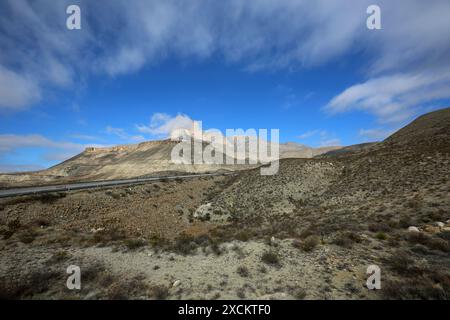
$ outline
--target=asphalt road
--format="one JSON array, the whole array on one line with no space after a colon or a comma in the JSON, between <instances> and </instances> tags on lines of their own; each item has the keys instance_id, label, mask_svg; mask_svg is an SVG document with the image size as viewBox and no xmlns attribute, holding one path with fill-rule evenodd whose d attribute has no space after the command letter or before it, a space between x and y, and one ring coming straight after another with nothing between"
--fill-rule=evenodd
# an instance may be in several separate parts
<instances>
[{"instance_id":1,"label":"asphalt road","mask_svg":"<svg viewBox=\"0 0 450 320\"><path fill-rule=\"evenodd\" d=\"M167 176L143 178L138 178L118 180L112 180L88 182L75 183L71 184L47 186L25 187L0 190L0 198L12 197L16 196L37 194L46 193L66 191L105 187L123 185L131 185L140 184L153 181L183 179L212 176L231 175L235 173L210 173L208 174L195 174L189 175Z\"/></svg>"}]
</instances>

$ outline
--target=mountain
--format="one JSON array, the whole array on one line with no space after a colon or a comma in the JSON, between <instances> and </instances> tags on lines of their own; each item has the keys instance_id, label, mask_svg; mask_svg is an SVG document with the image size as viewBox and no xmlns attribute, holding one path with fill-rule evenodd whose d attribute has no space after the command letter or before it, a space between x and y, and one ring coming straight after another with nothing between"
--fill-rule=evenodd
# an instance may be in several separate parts
<instances>
[{"instance_id":1,"label":"mountain","mask_svg":"<svg viewBox=\"0 0 450 320\"><path fill-rule=\"evenodd\" d=\"M28 185L71 182L78 181L117 179L182 172L194 173L224 170L234 170L249 169L257 165L241 164L237 165L227 164L227 158L222 154L223 164L198 164L194 165L186 164L176 164L171 161L171 151L179 142L168 139L166 140L149 141L136 144L132 144L103 148L97 148L91 147L87 148L81 153L63 162L48 169L36 172L31 172L8 174L0 174L0 187ZM311 148L304 145L291 142L279 145L280 158L309 158L340 147ZM209 144L202 142L203 150ZM249 156L247 151L246 157L247 161Z\"/></svg>"}]
</instances>

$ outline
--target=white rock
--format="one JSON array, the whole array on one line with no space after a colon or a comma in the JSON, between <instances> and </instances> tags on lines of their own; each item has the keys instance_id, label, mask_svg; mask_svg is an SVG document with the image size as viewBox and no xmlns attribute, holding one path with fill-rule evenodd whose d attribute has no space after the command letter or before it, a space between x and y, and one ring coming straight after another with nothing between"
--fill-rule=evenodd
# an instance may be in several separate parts
<instances>
[{"instance_id":1,"label":"white rock","mask_svg":"<svg viewBox=\"0 0 450 320\"><path fill-rule=\"evenodd\" d=\"M173 284L173 287L176 287L180 285L181 283L181 281L180 280L176 280Z\"/></svg>"},{"instance_id":2,"label":"white rock","mask_svg":"<svg viewBox=\"0 0 450 320\"><path fill-rule=\"evenodd\" d=\"M204 218L208 215L211 215L212 213L212 204L210 203L206 203L208 204L204 204L197 208L193 215L194 218L200 218L200 219Z\"/></svg>"},{"instance_id":3,"label":"white rock","mask_svg":"<svg viewBox=\"0 0 450 320\"><path fill-rule=\"evenodd\" d=\"M416 227L414 226L410 226L408 229L409 232L420 232L420 230Z\"/></svg>"},{"instance_id":4,"label":"white rock","mask_svg":"<svg viewBox=\"0 0 450 320\"><path fill-rule=\"evenodd\" d=\"M276 244L276 240L274 236L272 236L270 240L270 242L273 246L274 245Z\"/></svg>"},{"instance_id":5,"label":"white rock","mask_svg":"<svg viewBox=\"0 0 450 320\"><path fill-rule=\"evenodd\" d=\"M436 222L436 225L441 228L445 226L446 225L442 222Z\"/></svg>"}]
</instances>

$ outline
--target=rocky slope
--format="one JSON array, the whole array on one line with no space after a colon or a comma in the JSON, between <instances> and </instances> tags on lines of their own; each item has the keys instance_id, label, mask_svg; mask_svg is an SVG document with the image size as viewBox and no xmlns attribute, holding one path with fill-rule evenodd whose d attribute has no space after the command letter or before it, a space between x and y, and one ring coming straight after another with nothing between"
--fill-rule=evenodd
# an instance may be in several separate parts
<instances>
[{"instance_id":1,"label":"rocky slope","mask_svg":"<svg viewBox=\"0 0 450 320\"><path fill-rule=\"evenodd\" d=\"M0 295L16 298L112 299L121 298L156 299L379 299L450 299L450 154L448 146L450 131L450 109L445 109L421 117L383 142L365 149L320 159L281 159L279 174L272 176L261 176L258 169L244 170L235 176L200 178L187 181L163 181L145 185L73 192L61 194L0 199L0 250ZM79 265L84 271L83 290L69 293L65 287L66 267L70 264ZM371 291L366 288L367 267L374 264L381 268L381 290Z\"/></svg>"}]
</instances>

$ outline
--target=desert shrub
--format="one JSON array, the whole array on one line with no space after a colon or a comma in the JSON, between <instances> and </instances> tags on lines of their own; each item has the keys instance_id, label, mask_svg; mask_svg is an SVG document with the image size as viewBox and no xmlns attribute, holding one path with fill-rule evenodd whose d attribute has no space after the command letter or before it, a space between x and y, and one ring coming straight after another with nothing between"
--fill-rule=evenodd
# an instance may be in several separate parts
<instances>
[{"instance_id":1,"label":"desert shrub","mask_svg":"<svg viewBox=\"0 0 450 320\"><path fill-rule=\"evenodd\" d=\"M167 244L167 240L158 235L152 235L149 240L149 244L152 246L162 246L166 244Z\"/></svg>"},{"instance_id":2,"label":"desert shrub","mask_svg":"<svg viewBox=\"0 0 450 320\"><path fill-rule=\"evenodd\" d=\"M52 204L56 202L58 200L62 198L66 197L66 193L60 192L58 193L50 193L37 195L33 196L33 200L38 201L39 201L44 204Z\"/></svg>"},{"instance_id":3,"label":"desert shrub","mask_svg":"<svg viewBox=\"0 0 450 320\"><path fill-rule=\"evenodd\" d=\"M450 290L448 284L442 283L438 283L429 277L409 278L404 278L400 280L388 280L384 281L381 293L385 299L408 300L422 299L445 300L449 299L450 295Z\"/></svg>"},{"instance_id":4,"label":"desert shrub","mask_svg":"<svg viewBox=\"0 0 450 320\"><path fill-rule=\"evenodd\" d=\"M245 299L246 295L245 294L245 289L243 288L239 288L238 290L237 288L236 294L239 299Z\"/></svg>"},{"instance_id":5,"label":"desert shrub","mask_svg":"<svg viewBox=\"0 0 450 320\"><path fill-rule=\"evenodd\" d=\"M104 246L116 241L123 240L125 237L124 232L116 228L111 228L113 229L107 229L98 231L94 233L91 240L90 241L94 244L98 244Z\"/></svg>"},{"instance_id":6,"label":"desert shrub","mask_svg":"<svg viewBox=\"0 0 450 320\"><path fill-rule=\"evenodd\" d=\"M7 224L8 229L12 231L16 231L20 229L21 228L21 224L19 219L16 219L9 221Z\"/></svg>"},{"instance_id":7,"label":"desert shrub","mask_svg":"<svg viewBox=\"0 0 450 320\"><path fill-rule=\"evenodd\" d=\"M66 251L64 250L61 250L57 251L48 259L46 263L48 264L52 264L61 262L66 260L70 258L70 254Z\"/></svg>"},{"instance_id":8,"label":"desert shrub","mask_svg":"<svg viewBox=\"0 0 450 320\"><path fill-rule=\"evenodd\" d=\"M386 234L385 233L380 231L381 232L377 232L375 236L378 240L386 240L388 238Z\"/></svg>"},{"instance_id":9,"label":"desert shrub","mask_svg":"<svg viewBox=\"0 0 450 320\"><path fill-rule=\"evenodd\" d=\"M135 250L146 245L147 243L145 240L141 239L127 239L123 241L125 242L124 243L127 248L127 249L131 250Z\"/></svg>"},{"instance_id":10,"label":"desert shrub","mask_svg":"<svg viewBox=\"0 0 450 320\"><path fill-rule=\"evenodd\" d=\"M429 236L427 234L420 232L410 232L407 236L407 240L411 243L415 244L417 243L425 245L428 241L429 240Z\"/></svg>"},{"instance_id":11,"label":"desert shrub","mask_svg":"<svg viewBox=\"0 0 450 320\"><path fill-rule=\"evenodd\" d=\"M443 231L437 234L438 237L447 241L450 242L450 231Z\"/></svg>"},{"instance_id":12,"label":"desert shrub","mask_svg":"<svg viewBox=\"0 0 450 320\"><path fill-rule=\"evenodd\" d=\"M169 290L166 286L158 285L150 288L149 292L151 297L152 297L157 300L164 300L168 298L169 294Z\"/></svg>"},{"instance_id":13,"label":"desert shrub","mask_svg":"<svg viewBox=\"0 0 450 320\"><path fill-rule=\"evenodd\" d=\"M430 238L428 242L427 241L427 246L431 249L435 250L439 250L443 252L449 252L450 250L450 246L448 242L440 238Z\"/></svg>"},{"instance_id":14,"label":"desert shrub","mask_svg":"<svg viewBox=\"0 0 450 320\"><path fill-rule=\"evenodd\" d=\"M236 240L243 241L241 242L246 242L250 239L252 235L250 230L248 230L244 229L237 232L235 236Z\"/></svg>"},{"instance_id":15,"label":"desert shrub","mask_svg":"<svg viewBox=\"0 0 450 320\"><path fill-rule=\"evenodd\" d=\"M411 243L424 245L431 249L446 252L450 251L450 246L448 242L440 237L432 237L428 235L421 232L413 232L408 235L408 236L407 240Z\"/></svg>"},{"instance_id":16,"label":"desert shrub","mask_svg":"<svg viewBox=\"0 0 450 320\"><path fill-rule=\"evenodd\" d=\"M120 193L115 192L111 191L106 191L105 194L113 198L113 199L117 199L116 200L121 198L121 197Z\"/></svg>"},{"instance_id":17,"label":"desert shrub","mask_svg":"<svg viewBox=\"0 0 450 320\"><path fill-rule=\"evenodd\" d=\"M247 277L251 274L250 273L247 267L245 266L239 266L236 271L241 277Z\"/></svg>"},{"instance_id":18,"label":"desert shrub","mask_svg":"<svg viewBox=\"0 0 450 320\"><path fill-rule=\"evenodd\" d=\"M28 244L34 241L37 236L37 234L34 230L30 229L26 229L17 234L18 239L23 243L26 244Z\"/></svg>"},{"instance_id":19,"label":"desert shrub","mask_svg":"<svg viewBox=\"0 0 450 320\"><path fill-rule=\"evenodd\" d=\"M351 248L352 247L354 243L359 243L362 241L360 236L356 233L351 231L346 231L348 232L341 232L336 235L333 241L333 243L339 246L347 248Z\"/></svg>"},{"instance_id":20,"label":"desert shrub","mask_svg":"<svg viewBox=\"0 0 450 320\"><path fill-rule=\"evenodd\" d=\"M301 300L305 299L306 295L306 291L302 288L300 288L296 290L295 291L293 296L298 300Z\"/></svg>"},{"instance_id":21,"label":"desert shrub","mask_svg":"<svg viewBox=\"0 0 450 320\"><path fill-rule=\"evenodd\" d=\"M310 236L309 236L300 243L300 246L303 251L309 252L313 250L320 242L320 241L319 237L312 235Z\"/></svg>"},{"instance_id":22,"label":"desert shrub","mask_svg":"<svg viewBox=\"0 0 450 320\"><path fill-rule=\"evenodd\" d=\"M304 239L310 236L317 234L317 232L316 228L312 227L308 227L310 228L305 229L300 232L299 237L302 239Z\"/></svg>"},{"instance_id":23,"label":"desert shrub","mask_svg":"<svg viewBox=\"0 0 450 320\"><path fill-rule=\"evenodd\" d=\"M262 254L261 259L264 263L271 265L278 265L280 262L280 258L279 254L276 251L272 250L268 250L270 251L266 251Z\"/></svg>"},{"instance_id":24,"label":"desert shrub","mask_svg":"<svg viewBox=\"0 0 450 320\"><path fill-rule=\"evenodd\" d=\"M60 275L53 271L38 269L20 279L12 279L9 277L0 277L0 299L19 299L30 298L37 294L43 293L48 290L51 285L54 281L59 279Z\"/></svg>"},{"instance_id":25,"label":"desert shrub","mask_svg":"<svg viewBox=\"0 0 450 320\"><path fill-rule=\"evenodd\" d=\"M197 245L192 237L186 235L182 235L178 238L177 238L173 244L170 249L178 253L185 255L191 254L197 247Z\"/></svg>"},{"instance_id":26,"label":"desert shrub","mask_svg":"<svg viewBox=\"0 0 450 320\"><path fill-rule=\"evenodd\" d=\"M400 219L398 225L401 228L407 228L412 225L413 225L413 223L410 217L405 216L401 218Z\"/></svg>"},{"instance_id":27,"label":"desert shrub","mask_svg":"<svg viewBox=\"0 0 450 320\"><path fill-rule=\"evenodd\" d=\"M108 299L115 300L126 300L145 293L147 290L147 286L141 281L137 279L133 279L129 280L127 279L125 280L121 280L112 284L107 291L107 295Z\"/></svg>"},{"instance_id":28,"label":"desert shrub","mask_svg":"<svg viewBox=\"0 0 450 320\"><path fill-rule=\"evenodd\" d=\"M403 250L398 250L391 255L387 260L387 264L396 272L401 275L413 276L418 276L422 274L428 270L424 267L418 266L411 252Z\"/></svg>"},{"instance_id":29,"label":"desert shrub","mask_svg":"<svg viewBox=\"0 0 450 320\"><path fill-rule=\"evenodd\" d=\"M368 230L372 232L388 232L392 229L391 228L388 224L384 223L372 223L368 225Z\"/></svg>"}]
</instances>

